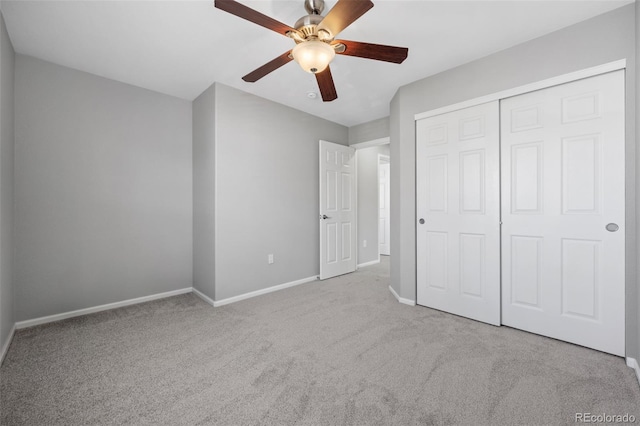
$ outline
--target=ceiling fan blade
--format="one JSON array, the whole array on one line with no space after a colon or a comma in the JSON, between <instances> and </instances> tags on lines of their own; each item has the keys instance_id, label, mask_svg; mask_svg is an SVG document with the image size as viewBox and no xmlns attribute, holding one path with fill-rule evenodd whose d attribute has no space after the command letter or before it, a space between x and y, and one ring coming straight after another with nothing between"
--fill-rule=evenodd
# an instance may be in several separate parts
<instances>
[{"instance_id":1,"label":"ceiling fan blade","mask_svg":"<svg viewBox=\"0 0 640 426\"><path fill-rule=\"evenodd\" d=\"M292 60L290 56L291 51L288 51L241 78L247 82L255 82L268 74L286 64Z\"/></svg>"},{"instance_id":2,"label":"ceiling fan blade","mask_svg":"<svg viewBox=\"0 0 640 426\"><path fill-rule=\"evenodd\" d=\"M323 29L329 31L332 37L334 37L375 5L369 0L339 0L336 4L323 19L318 26L318 30Z\"/></svg>"},{"instance_id":3,"label":"ceiling fan blade","mask_svg":"<svg viewBox=\"0 0 640 426\"><path fill-rule=\"evenodd\" d=\"M340 54L364 58L395 63L400 64L408 57L408 48L382 45L344 40L336 40L333 44L343 43L346 48L343 53L338 51Z\"/></svg>"},{"instance_id":4,"label":"ceiling fan blade","mask_svg":"<svg viewBox=\"0 0 640 426\"><path fill-rule=\"evenodd\" d=\"M215 0L215 7L222 10L239 17L264 27L286 36L286 33L290 31L295 32L297 31L293 28L244 5L233 0Z\"/></svg>"},{"instance_id":5,"label":"ceiling fan blade","mask_svg":"<svg viewBox=\"0 0 640 426\"><path fill-rule=\"evenodd\" d=\"M323 71L315 74L324 103L325 102L329 102L334 100L338 97L329 66Z\"/></svg>"}]
</instances>

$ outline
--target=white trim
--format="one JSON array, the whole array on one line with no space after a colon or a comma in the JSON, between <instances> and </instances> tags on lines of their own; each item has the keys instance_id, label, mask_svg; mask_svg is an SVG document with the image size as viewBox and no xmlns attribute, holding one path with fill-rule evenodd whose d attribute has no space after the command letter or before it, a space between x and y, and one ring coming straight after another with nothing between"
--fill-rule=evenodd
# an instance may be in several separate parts
<instances>
[{"instance_id":1,"label":"white trim","mask_svg":"<svg viewBox=\"0 0 640 426\"><path fill-rule=\"evenodd\" d=\"M626 360L626 365L634 370L637 378L640 384L640 366L635 358L627 357Z\"/></svg>"},{"instance_id":2,"label":"white trim","mask_svg":"<svg viewBox=\"0 0 640 426\"><path fill-rule=\"evenodd\" d=\"M217 307L262 295L295 286L317 280L319 276L312 276L306 278L282 284L251 292L228 298L209 302L212 299L207 298L209 303L213 302L213 306Z\"/></svg>"},{"instance_id":3,"label":"white trim","mask_svg":"<svg viewBox=\"0 0 640 426\"><path fill-rule=\"evenodd\" d=\"M385 137L377 139L368 141L354 144L349 146L356 149L356 150L375 146L378 146L390 144L390 137Z\"/></svg>"},{"instance_id":4,"label":"white trim","mask_svg":"<svg viewBox=\"0 0 640 426\"><path fill-rule=\"evenodd\" d=\"M379 207L380 197L380 173L381 159L385 158L389 166L391 161L390 155L382 154L378 153L377 168L377 179L378 179L376 187L377 187L377 199L378 203L377 214L377 223L380 224L380 211ZM377 246L378 261L379 263L381 254L380 251L380 243L379 226L378 229L378 248ZM389 218L390 216L390 212L391 208L389 204L388 208ZM390 255L390 249L388 254L385 255ZM390 191L390 184L389 185L389 193ZM388 181L390 182L390 177Z\"/></svg>"},{"instance_id":5,"label":"white trim","mask_svg":"<svg viewBox=\"0 0 640 426\"><path fill-rule=\"evenodd\" d=\"M65 319L89 314L118 308L150 301L179 295L192 292L192 287L185 288L156 294L97 306L67 312L33 319L16 322L15 327L19 329L57 321Z\"/></svg>"},{"instance_id":6,"label":"white trim","mask_svg":"<svg viewBox=\"0 0 640 426\"><path fill-rule=\"evenodd\" d=\"M215 301L207 296L205 294L198 290L194 287L193 289L193 293L204 301L212 306L216 306L215 303Z\"/></svg>"},{"instance_id":7,"label":"white trim","mask_svg":"<svg viewBox=\"0 0 640 426\"><path fill-rule=\"evenodd\" d=\"M15 323L12 327L8 336L2 347L2 351L0 354L0 366L1 366L4 360L9 348L15 333L16 327Z\"/></svg>"},{"instance_id":8,"label":"white trim","mask_svg":"<svg viewBox=\"0 0 640 426\"><path fill-rule=\"evenodd\" d=\"M616 61L578 71L565 74L540 81L469 100L439 108L425 112L416 114L413 119L418 120L462 109L518 95L586 78L626 68L626 58Z\"/></svg>"},{"instance_id":9,"label":"white trim","mask_svg":"<svg viewBox=\"0 0 640 426\"><path fill-rule=\"evenodd\" d=\"M378 254L378 259L376 260L371 261L362 263L357 265L357 268L365 267L380 263L380 259Z\"/></svg>"},{"instance_id":10,"label":"white trim","mask_svg":"<svg viewBox=\"0 0 640 426\"><path fill-rule=\"evenodd\" d=\"M354 207L354 218L356 230L355 241L355 255L354 268L351 272L355 272L357 269L357 262L359 254L359 215L358 194L359 183L358 180L358 159L357 150L353 147L349 146L352 150L354 161L354 191L353 196L355 200Z\"/></svg>"},{"instance_id":11,"label":"white trim","mask_svg":"<svg viewBox=\"0 0 640 426\"><path fill-rule=\"evenodd\" d=\"M416 305L415 301L409 299L403 298L400 297L396 292L391 285L389 285L389 289L393 296L397 299L399 303L405 304L411 306L416 306Z\"/></svg>"}]
</instances>

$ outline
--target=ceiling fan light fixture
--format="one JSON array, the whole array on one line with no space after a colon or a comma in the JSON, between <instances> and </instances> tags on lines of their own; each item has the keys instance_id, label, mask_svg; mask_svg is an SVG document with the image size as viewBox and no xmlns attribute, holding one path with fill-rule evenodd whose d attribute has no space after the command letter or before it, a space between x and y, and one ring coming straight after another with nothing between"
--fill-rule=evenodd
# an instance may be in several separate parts
<instances>
[{"instance_id":1,"label":"ceiling fan light fixture","mask_svg":"<svg viewBox=\"0 0 640 426\"><path fill-rule=\"evenodd\" d=\"M335 50L327 43L316 40L310 40L298 44L293 48L292 53L293 58L301 67L305 71L314 74L324 71L335 56Z\"/></svg>"},{"instance_id":2,"label":"ceiling fan light fixture","mask_svg":"<svg viewBox=\"0 0 640 426\"><path fill-rule=\"evenodd\" d=\"M329 65L335 56L339 54L400 64L407 58L408 48L345 40L333 40L336 36L374 6L372 0L337 0L329 12L324 17L322 13L325 5L325 0L304 0L307 15L302 17L291 27L257 11L235 0L214 0L214 7L293 39L297 43L295 47L242 77L245 82L253 83L293 60L297 62L305 72L314 74L323 102L331 102L338 97Z\"/></svg>"}]
</instances>

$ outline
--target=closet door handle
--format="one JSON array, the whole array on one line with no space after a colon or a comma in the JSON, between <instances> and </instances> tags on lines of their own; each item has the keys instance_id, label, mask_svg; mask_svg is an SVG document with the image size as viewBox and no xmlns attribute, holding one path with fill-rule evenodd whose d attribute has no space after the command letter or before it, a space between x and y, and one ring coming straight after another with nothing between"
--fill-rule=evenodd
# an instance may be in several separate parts
<instances>
[{"instance_id":1,"label":"closet door handle","mask_svg":"<svg viewBox=\"0 0 640 426\"><path fill-rule=\"evenodd\" d=\"M605 226L605 229L610 232L615 232L619 230L619 226L615 223L610 223Z\"/></svg>"},{"instance_id":2,"label":"closet door handle","mask_svg":"<svg viewBox=\"0 0 640 426\"><path fill-rule=\"evenodd\" d=\"M420 224L424 224L425 222L426 221L422 218L420 218L419 221Z\"/></svg>"}]
</instances>

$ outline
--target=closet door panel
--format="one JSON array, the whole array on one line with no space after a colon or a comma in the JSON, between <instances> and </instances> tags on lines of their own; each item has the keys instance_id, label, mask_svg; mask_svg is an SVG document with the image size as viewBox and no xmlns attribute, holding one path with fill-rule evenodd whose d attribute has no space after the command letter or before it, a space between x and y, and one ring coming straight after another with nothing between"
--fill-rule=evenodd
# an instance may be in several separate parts
<instances>
[{"instance_id":1,"label":"closet door panel","mask_svg":"<svg viewBox=\"0 0 640 426\"><path fill-rule=\"evenodd\" d=\"M493 102L417 121L417 266L417 303L426 306L496 325L500 325L500 266L499 199L499 119L498 102Z\"/></svg>"},{"instance_id":2,"label":"closet door panel","mask_svg":"<svg viewBox=\"0 0 640 426\"><path fill-rule=\"evenodd\" d=\"M618 71L506 99L501 102L502 284L502 324L619 355L624 355L624 263L625 259L624 138L624 71Z\"/></svg>"}]
</instances>

